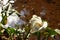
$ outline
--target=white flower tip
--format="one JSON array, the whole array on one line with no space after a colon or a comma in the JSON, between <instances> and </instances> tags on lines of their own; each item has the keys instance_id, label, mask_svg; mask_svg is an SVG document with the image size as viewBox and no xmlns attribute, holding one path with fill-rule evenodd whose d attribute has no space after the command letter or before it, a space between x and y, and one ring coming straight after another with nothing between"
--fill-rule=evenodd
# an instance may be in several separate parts
<instances>
[{"instance_id":1,"label":"white flower tip","mask_svg":"<svg viewBox=\"0 0 60 40\"><path fill-rule=\"evenodd\" d=\"M33 18L37 17L37 15L33 15Z\"/></svg>"},{"instance_id":2,"label":"white flower tip","mask_svg":"<svg viewBox=\"0 0 60 40\"><path fill-rule=\"evenodd\" d=\"M14 1L10 1L10 3L14 3Z\"/></svg>"},{"instance_id":3,"label":"white flower tip","mask_svg":"<svg viewBox=\"0 0 60 40\"><path fill-rule=\"evenodd\" d=\"M49 24L45 21L44 20L43 26L45 29L48 25Z\"/></svg>"},{"instance_id":4,"label":"white flower tip","mask_svg":"<svg viewBox=\"0 0 60 40\"><path fill-rule=\"evenodd\" d=\"M55 29L55 33L56 31L59 35L60 34L60 30L59 29Z\"/></svg>"},{"instance_id":5,"label":"white flower tip","mask_svg":"<svg viewBox=\"0 0 60 40\"><path fill-rule=\"evenodd\" d=\"M20 29L18 29L18 31L23 31Z\"/></svg>"},{"instance_id":6,"label":"white flower tip","mask_svg":"<svg viewBox=\"0 0 60 40\"><path fill-rule=\"evenodd\" d=\"M52 39L55 35L51 35Z\"/></svg>"}]
</instances>

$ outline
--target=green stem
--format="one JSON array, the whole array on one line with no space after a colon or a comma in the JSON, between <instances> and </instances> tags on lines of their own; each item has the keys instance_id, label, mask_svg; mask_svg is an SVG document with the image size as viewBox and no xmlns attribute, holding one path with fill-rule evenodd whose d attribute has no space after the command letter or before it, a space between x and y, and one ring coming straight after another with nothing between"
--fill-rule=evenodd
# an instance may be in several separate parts
<instances>
[{"instance_id":1,"label":"green stem","mask_svg":"<svg viewBox=\"0 0 60 40\"><path fill-rule=\"evenodd\" d=\"M45 40L48 40L48 37L50 36L46 36Z\"/></svg>"},{"instance_id":2,"label":"green stem","mask_svg":"<svg viewBox=\"0 0 60 40\"><path fill-rule=\"evenodd\" d=\"M30 33L30 29L25 36L24 40L26 40L29 33Z\"/></svg>"},{"instance_id":3,"label":"green stem","mask_svg":"<svg viewBox=\"0 0 60 40\"><path fill-rule=\"evenodd\" d=\"M37 32L37 40L40 40L40 32Z\"/></svg>"}]
</instances>

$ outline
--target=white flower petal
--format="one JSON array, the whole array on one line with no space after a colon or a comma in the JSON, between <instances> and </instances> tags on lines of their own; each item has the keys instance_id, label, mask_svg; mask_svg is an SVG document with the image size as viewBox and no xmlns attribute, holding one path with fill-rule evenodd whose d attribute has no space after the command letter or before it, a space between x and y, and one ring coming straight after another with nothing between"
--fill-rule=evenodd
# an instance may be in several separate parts
<instances>
[{"instance_id":1,"label":"white flower petal","mask_svg":"<svg viewBox=\"0 0 60 40\"><path fill-rule=\"evenodd\" d=\"M38 15L33 15L33 18L36 18L37 16Z\"/></svg>"},{"instance_id":2,"label":"white flower petal","mask_svg":"<svg viewBox=\"0 0 60 40\"><path fill-rule=\"evenodd\" d=\"M10 26L14 27L17 22L19 19L19 17L15 14L10 15L7 19L7 24Z\"/></svg>"},{"instance_id":3,"label":"white flower petal","mask_svg":"<svg viewBox=\"0 0 60 40\"><path fill-rule=\"evenodd\" d=\"M55 35L51 35L52 39Z\"/></svg>"},{"instance_id":4,"label":"white flower petal","mask_svg":"<svg viewBox=\"0 0 60 40\"><path fill-rule=\"evenodd\" d=\"M55 29L55 31L59 34L60 34L60 30L59 29Z\"/></svg>"},{"instance_id":5,"label":"white flower petal","mask_svg":"<svg viewBox=\"0 0 60 40\"><path fill-rule=\"evenodd\" d=\"M2 12L2 8L0 4L0 14Z\"/></svg>"},{"instance_id":6,"label":"white flower petal","mask_svg":"<svg viewBox=\"0 0 60 40\"><path fill-rule=\"evenodd\" d=\"M6 5L7 4L9 0L3 0L3 5Z\"/></svg>"},{"instance_id":7,"label":"white flower petal","mask_svg":"<svg viewBox=\"0 0 60 40\"><path fill-rule=\"evenodd\" d=\"M36 23L42 24L42 22L41 18L36 16L37 15L33 15L33 16L30 21L29 23L32 23L33 26L37 24Z\"/></svg>"},{"instance_id":8,"label":"white flower petal","mask_svg":"<svg viewBox=\"0 0 60 40\"><path fill-rule=\"evenodd\" d=\"M0 23L2 20L2 16L0 16Z\"/></svg>"},{"instance_id":9,"label":"white flower petal","mask_svg":"<svg viewBox=\"0 0 60 40\"><path fill-rule=\"evenodd\" d=\"M16 30L22 32L22 29L21 29Z\"/></svg>"},{"instance_id":10,"label":"white flower petal","mask_svg":"<svg viewBox=\"0 0 60 40\"><path fill-rule=\"evenodd\" d=\"M16 1L12 0L10 2L10 3L14 3Z\"/></svg>"},{"instance_id":11,"label":"white flower petal","mask_svg":"<svg viewBox=\"0 0 60 40\"><path fill-rule=\"evenodd\" d=\"M29 38L31 34L29 33L27 37L28 38Z\"/></svg>"},{"instance_id":12,"label":"white flower petal","mask_svg":"<svg viewBox=\"0 0 60 40\"><path fill-rule=\"evenodd\" d=\"M39 28L39 30L43 29L44 28L45 29L48 25L49 24L45 21L44 20L42 27Z\"/></svg>"},{"instance_id":13,"label":"white flower petal","mask_svg":"<svg viewBox=\"0 0 60 40\"><path fill-rule=\"evenodd\" d=\"M34 14L29 23L31 23L31 28L32 28L30 32L33 33L37 31L38 31L42 24L42 22L41 17L39 17L35 15Z\"/></svg>"},{"instance_id":14,"label":"white flower petal","mask_svg":"<svg viewBox=\"0 0 60 40\"><path fill-rule=\"evenodd\" d=\"M25 24L26 22L22 20L18 17L18 15L13 13L12 15L8 16L7 21L7 25L10 27L15 27L16 24L19 25Z\"/></svg>"},{"instance_id":15,"label":"white flower petal","mask_svg":"<svg viewBox=\"0 0 60 40\"><path fill-rule=\"evenodd\" d=\"M18 31L22 32L21 33L25 32L25 31L24 27L23 30L19 28Z\"/></svg>"},{"instance_id":16,"label":"white flower petal","mask_svg":"<svg viewBox=\"0 0 60 40\"><path fill-rule=\"evenodd\" d=\"M42 27L46 28L48 25L49 24L45 21L44 20L43 25Z\"/></svg>"},{"instance_id":17,"label":"white flower petal","mask_svg":"<svg viewBox=\"0 0 60 40\"><path fill-rule=\"evenodd\" d=\"M43 27L40 27L39 30L43 29Z\"/></svg>"}]
</instances>

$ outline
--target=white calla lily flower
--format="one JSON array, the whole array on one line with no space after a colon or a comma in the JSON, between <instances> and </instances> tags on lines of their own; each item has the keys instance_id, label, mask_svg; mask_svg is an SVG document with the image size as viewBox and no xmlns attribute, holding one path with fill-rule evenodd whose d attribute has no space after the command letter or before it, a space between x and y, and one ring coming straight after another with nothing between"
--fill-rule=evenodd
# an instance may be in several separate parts
<instances>
[{"instance_id":1,"label":"white calla lily flower","mask_svg":"<svg viewBox=\"0 0 60 40\"><path fill-rule=\"evenodd\" d=\"M22 20L17 16L18 15L14 13L8 17L7 18L7 22L6 26L13 27L15 27L15 24L20 25L25 24L25 21Z\"/></svg>"},{"instance_id":2,"label":"white calla lily flower","mask_svg":"<svg viewBox=\"0 0 60 40\"><path fill-rule=\"evenodd\" d=\"M42 24L42 22L41 18L35 15L34 14L30 21L30 23L32 23L34 27L35 23Z\"/></svg>"},{"instance_id":3,"label":"white calla lily flower","mask_svg":"<svg viewBox=\"0 0 60 40\"><path fill-rule=\"evenodd\" d=\"M29 23L31 23L31 31L29 32L33 33L38 31L42 29L45 29L48 25L49 24L45 21L42 21L41 17L39 17L35 15L34 14Z\"/></svg>"}]
</instances>

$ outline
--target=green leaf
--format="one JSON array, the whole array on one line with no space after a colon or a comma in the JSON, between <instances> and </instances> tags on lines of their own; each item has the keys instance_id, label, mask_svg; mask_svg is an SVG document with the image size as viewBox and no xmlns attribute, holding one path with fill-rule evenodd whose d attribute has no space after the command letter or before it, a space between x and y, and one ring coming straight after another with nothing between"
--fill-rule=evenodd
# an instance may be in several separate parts
<instances>
[{"instance_id":1,"label":"green leaf","mask_svg":"<svg viewBox=\"0 0 60 40\"><path fill-rule=\"evenodd\" d=\"M2 16L2 21L1 22L4 26L7 22L7 16Z\"/></svg>"},{"instance_id":2,"label":"green leaf","mask_svg":"<svg viewBox=\"0 0 60 40\"><path fill-rule=\"evenodd\" d=\"M46 29L46 30L49 34L50 35L56 35L57 34L53 29L49 28Z\"/></svg>"},{"instance_id":3,"label":"green leaf","mask_svg":"<svg viewBox=\"0 0 60 40\"><path fill-rule=\"evenodd\" d=\"M0 31L3 29L1 25L0 26Z\"/></svg>"},{"instance_id":4,"label":"green leaf","mask_svg":"<svg viewBox=\"0 0 60 40\"><path fill-rule=\"evenodd\" d=\"M14 28L8 28L5 30L7 34L12 35L10 34L15 34L15 32L16 32Z\"/></svg>"},{"instance_id":5,"label":"green leaf","mask_svg":"<svg viewBox=\"0 0 60 40\"><path fill-rule=\"evenodd\" d=\"M2 35L2 32L0 30L0 35Z\"/></svg>"}]
</instances>

